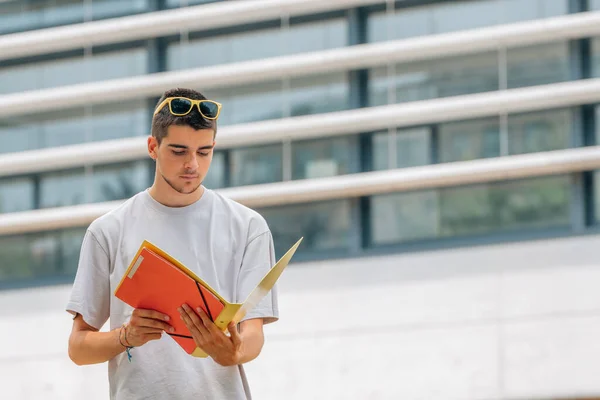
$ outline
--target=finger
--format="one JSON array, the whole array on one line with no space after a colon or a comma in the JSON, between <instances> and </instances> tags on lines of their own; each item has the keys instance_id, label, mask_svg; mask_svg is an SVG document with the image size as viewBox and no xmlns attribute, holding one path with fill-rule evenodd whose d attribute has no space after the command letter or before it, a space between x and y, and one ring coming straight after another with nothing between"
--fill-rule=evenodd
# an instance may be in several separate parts
<instances>
[{"instance_id":1,"label":"finger","mask_svg":"<svg viewBox=\"0 0 600 400\"><path fill-rule=\"evenodd\" d=\"M153 319L161 321L169 321L170 317L167 315L154 310L144 309L136 309L133 311L133 315L139 317Z\"/></svg>"},{"instance_id":2,"label":"finger","mask_svg":"<svg viewBox=\"0 0 600 400\"><path fill-rule=\"evenodd\" d=\"M222 333L212 321L208 315L199 307L197 307L196 310L198 315L202 321L202 322L209 332L214 335L215 334Z\"/></svg>"},{"instance_id":3,"label":"finger","mask_svg":"<svg viewBox=\"0 0 600 400\"><path fill-rule=\"evenodd\" d=\"M242 341L239 333L236 324L232 322L228 326L228 331L230 332L231 336L230 336L233 343L236 347L240 346Z\"/></svg>"},{"instance_id":4,"label":"finger","mask_svg":"<svg viewBox=\"0 0 600 400\"><path fill-rule=\"evenodd\" d=\"M161 329L168 332L174 332L174 328L172 326L165 322L160 321L155 319L141 317L137 317L139 318L132 319L132 323L138 327L152 328Z\"/></svg>"},{"instance_id":5,"label":"finger","mask_svg":"<svg viewBox=\"0 0 600 400\"><path fill-rule=\"evenodd\" d=\"M184 305L178 309L184 321L190 330L191 331L193 330L198 332L203 339L206 340L210 337L210 332L206 328L202 322L194 312L193 310L186 305Z\"/></svg>"},{"instance_id":6,"label":"finger","mask_svg":"<svg viewBox=\"0 0 600 400\"><path fill-rule=\"evenodd\" d=\"M134 334L138 336L141 336L149 334L162 334L164 330L163 329L151 328L147 328L141 327L143 328L137 328Z\"/></svg>"}]
</instances>

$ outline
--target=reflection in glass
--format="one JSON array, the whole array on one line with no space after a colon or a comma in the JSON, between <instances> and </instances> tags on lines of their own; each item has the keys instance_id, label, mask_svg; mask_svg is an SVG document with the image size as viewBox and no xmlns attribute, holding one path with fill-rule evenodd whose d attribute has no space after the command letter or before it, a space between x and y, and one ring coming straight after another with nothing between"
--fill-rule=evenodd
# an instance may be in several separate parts
<instances>
[{"instance_id":1,"label":"reflection in glass","mask_svg":"<svg viewBox=\"0 0 600 400\"><path fill-rule=\"evenodd\" d=\"M231 150L230 157L231 185L236 186L267 183L282 181L282 144L271 145L236 149Z\"/></svg>"},{"instance_id":2,"label":"reflection in glass","mask_svg":"<svg viewBox=\"0 0 600 400\"><path fill-rule=\"evenodd\" d=\"M591 75L594 79L600 77L600 37L595 37L590 40L591 46L591 62L592 66L591 69ZM596 9L600 10L600 6ZM600 0L597 1L600 3Z\"/></svg>"},{"instance_id":3,"label":"reflection in glass","mask_svg":"<svg viewBox=\"0 0 600 400\"><path fill-rule=\"evenodd\" d=\"M372 242L376 245L395 243L420 239L457 236L499 232L510 230L562 227L567 227L570 223L570 178L566 176L547 177L459 187L444 188L432 191L378 195L371 198L371 210L373 217L371 221Z\"/></svg>"},{"instance_id":4,"label":"reflection in glass","mask_svg":"<svg viewBox=\"0 0 600 400\"><path fill-rule=\"evenodd\" d=\"M332 73L330 74L290 79L290 89L285 91L285 97L290 111L285 113L286 116L294 116L332 112L345 110L349 108L348 102L350 89L347 73Z\"/></svg>"},{"instance_id":5,"label":"reflection in glass","mask_svg":"<svg viewBox=\"0 0 600 400\"><path fill-rule=\"evenodd\" d=\"M569 142L572 136L573 126L573 115L571 109L562 109L560 110L552 110L522 114L509 115L508 120L508 136L509 154L517 154L564 149L569 148Z\"/></svg>"},{"instance_id":6,"label":"reflection in glass","mask_svg":"<svg viewBox=\"0 0 600 400\"><path fill-rule=\"evenodd\" d=\"M372 164L372 170L379 170L412 167L417 166L426 165L431 163L431 129L428 127L417 127L419 128L399 129L393 134L387 132L378 132L372 136L373 153ZM395 161L391 156L395 155Z\"/></svg>"},{"instance_id":7,"label":"reflection in glass","mask_svg":"<svg viewBox=\"0 0 600 400\"><path fill-rule=\"evenodd\" d=\"M28 210L34 208L34 186L32 178L19 178L9 177L0 180L0 213L8 213Z\"/></svg>"},{"instance_id":8,"label":"reflection in glass","mask_svg":"<svg viewBox=\"0 0 600 400\"><path fill-rule=\"evenodd\" d=\"M60 231L35 233L22 235L8 236L0 236L0 257L3 261L0 265L0 284L9 281L22 281L38 279L63 277L67 278L73 277L76 272L81 244L86 228L73 228Z\"/></svg>"},{"instance_id":9,"label":"reflection in glass","mask_svg":"<svg viewBox=\"0 0 600 400\"><path fill-rule=\"evenodd\" d=\"M150 164L146 159L142 161L130 162L126 163L94 166L88 184L91 188L93 192L93 196L90 201L97 202L127 199L151 186L149 169L154 167L154 163Z\"/></svg>"},{"instance_id":10,"label":"reflection in glass","mask_svg":"<svg viewBox=\"0 0 600 400\"><path fill-rule=\"evenodd\" d=\"M213 158L208 172L202 184L207 188L211 189L215 189L222 188L226 186L226 163L225 152L221 151L215 151L213 154Z\"/></svg>"},{"instance_id":11,"label":"reflection in glass","mask_svg":"<svg viewBox=\"0 0 600 400\"><path fill-rule=\"evenodd\" d=\"M440 162L444 162L465 161L482 158L497 157L500 153L499 130L499 118L487 118L483 119L445 123L439 125L439 154Z\"/></svg>"},{"instance_id":12,"label":"reflection in glass","mask_svg":"<svg viewBox=\"0 0 600 400\"><path fill-rule=\"evenodd\" d=\"M150 134L150 120L148 116L146 100L139 99L118 103L102 104L91 106L87 110L83 107L24 115L0 119L0 139L5 145L0 148L0 153L21 151L83 143L93 141L107 140L135 136L144 136Z\"/></svg>"},{"instance_id":13,"label":"reflection in glass","mask_svg":"<svg viewBox=\"0 0 600 400\"><path fill-rule=\"evenodd\" d=\"M53 26L85 22L91 19L94 20L142 12L148 10L148 0L93 0L88 3L80 0L29 0L27 1L16 1L0 2L0 34L44 28Z\"/></svg>"},{"instance_id":14,"label":"reflection in glass","mask_svg":"<svg viewBox=\"0 0 600 400\"><path fill-rule=\"evenodd\" d=\"M335 137L326 139L301 141L292 143L292 175L293 179L309 179L340 175L359 172L359 160L358 137L354 135L346 137Z\"/></svg>"},{"instance_id":15,"label":"reflection in glass","mask_svg":"<svg viewBox=\"0 0 600 400\"><path fill-rule=\"evenodd\" d=\"M567 42L558 42L507 49L507 88L515 88L547 84L568 81L570 77L569 52L569 47Z\"/></svg>"},{"instance_id":16,"label":"reflection in glass","mask_svg":"<svg viewBox=\"0 0 600 400\"><path fill-rule=\"evenodd\" d=\"M88 57L76 57L46 61L8 67L0 68L0 94L43 89L94 81L98 81L142 75L147 73L148 64L148 51L144 48L134 48L125 50L98 54Z\"/></svg>"},{"instance_id":17,"label":"reflection in glass","mask_svg":"<svg viewBox=\"0 0 600 400\"><path fill-rule=\"evenodd\" d=\"M346 46L348 38L347 19L333 19L307 23L290 25L289 29L275 28L265 29L192 40L183 40L170 44L167 49L167 70L174 70L205 67L221 64L253 60L306 52L323 50Z\"/></svg>"},{"instance_id":18,"label":"reflection in glass","mask_svg":"<svg viewBox=\"0 0 600 400\"><path fill-rule=\"evenodd\" d=\"M422 100L493 91L499 89L498 64L496 52L488 52L474 55L467 55L410 63L397 64L394 69L396 71L390 74L387 67L380 67L370 70L369 89L369 104L373 106Z\"/></svg>"},{"instance_id":19,"label":"reflection in glass","mask_svg":"<svg viewBox=\"0 0 600 400\"><path fill-rule=\"evenodd\" d=\"M273 235L277 258L281 257L287 249L293 245L300 237L305 237L296 254L307 254L329 250L345 250L351 247L352 227L351 216L354 205L349 199L305 204L271 207L265 209L257 210L266 220Z\"/></svg>"},{"instance_id":20,"label":"reflection in glass","mask_svg":"<svg viewBox=\"0 0 600 400\"><path fill-rule=\"evenodd\" d=\"M478 1L463 1L441 2L430 5L398 9L391 13L382 12L373 14L369 17L368 31L367 33L369 42L374 42L395 39L402 39L419 36L444 33L530 20L568 14L568 0L480 0Z\"/></svg>"}]
</instances>

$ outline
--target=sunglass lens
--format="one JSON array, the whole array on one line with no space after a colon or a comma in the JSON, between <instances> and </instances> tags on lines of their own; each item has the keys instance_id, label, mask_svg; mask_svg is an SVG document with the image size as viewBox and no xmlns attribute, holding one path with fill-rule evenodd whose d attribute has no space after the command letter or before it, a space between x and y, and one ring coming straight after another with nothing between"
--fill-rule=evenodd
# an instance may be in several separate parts
<instances>
[{"instance_id":1,"label":"sunglass lens","mask_svg":"<svg viewBox=\"0 0 600 400\"><path fill-rule=\"evenodd\" d=\"M200 105L200 109L203 115L208 118L216 118L216 117L218 113L218 108L217 104L210 102L201 102Z\"/></svg>"},{"instance_id":2,"label":"sunglass lens","mask_svg":"<svg viewBox=\"0 0 600 400\"><path fill-rule=\"evenodd\" d=\"M181 98L178 98L171 100L171 111L175 114L187 114L190 110L192 106L191 102L189 100Z\"/></svg>"}]
</instances>

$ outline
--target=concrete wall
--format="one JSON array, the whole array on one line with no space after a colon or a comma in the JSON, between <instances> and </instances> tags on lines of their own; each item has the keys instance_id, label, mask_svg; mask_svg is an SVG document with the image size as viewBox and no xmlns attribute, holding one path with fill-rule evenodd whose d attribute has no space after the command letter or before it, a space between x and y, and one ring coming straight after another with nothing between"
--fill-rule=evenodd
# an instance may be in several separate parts
<instances>
[{"instance_id":1,"label":"concrete wall","mask_svg":"<svg viewBox=\"0 0 600 400\"><path fill-rule=\"evenodd\" d=\"M261 357L246 366L255 399L524 399L600 395L600 267L597 253L600 248L600 236L458 249L371 258L296 264L285 272L280 282L280 321L265 328L267 341ZM63 311L69 291L68 286L20 291L0 292L0 378L4 385L2 399L107 399L106 365L78 367L69 362L66 345L71 323L69 315Z\"/></svg>"}]
</instances>

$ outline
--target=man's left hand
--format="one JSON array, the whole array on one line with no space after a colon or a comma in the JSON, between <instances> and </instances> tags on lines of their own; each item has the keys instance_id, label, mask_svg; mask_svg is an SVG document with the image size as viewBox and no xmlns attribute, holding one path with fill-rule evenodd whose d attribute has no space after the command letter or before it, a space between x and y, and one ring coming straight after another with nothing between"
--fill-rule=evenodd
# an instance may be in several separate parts
<instances>
[{"instance_id":1,"label":"man's left hand","mask_svg":"<svg viewBox=\"0 0 600 400\"><path fill-rule=\"evenodd\" d=\"M214 359L219 364L223 366L230 366L239 364L242 357L242 339L234 322L228 325L229 336L215 325L202 309L199 308L195 311L186 304L178 308L182 319L185 323L192 335L197 346Z\"/></svg>"}]
</instances>

